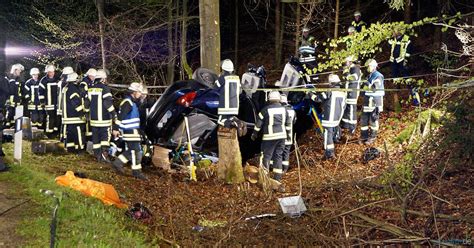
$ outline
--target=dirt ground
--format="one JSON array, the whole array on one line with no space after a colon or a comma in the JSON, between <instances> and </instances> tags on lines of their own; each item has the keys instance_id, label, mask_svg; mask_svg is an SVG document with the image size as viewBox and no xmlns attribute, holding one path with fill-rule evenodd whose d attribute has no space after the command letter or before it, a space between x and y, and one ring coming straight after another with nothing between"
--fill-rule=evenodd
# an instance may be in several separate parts
<instances>
[{"instance_id":1,"label":"dirt ground","mask_svg":"<svg viewBox=\"0 0 474 248\"><path fill-rule=\"evenodd\" d=\"M380 176L394 167L404 157L404 150L401 145L389 143L414 119L415 115L383 113L379 138L373 146L382 151L382 156L368 163L362 163L362 152L368 147L346 138L336 146L337 159L329 161L323 161L322 138L313 129L298 139L302 156L302 169L303 197L308 210L304 215L298 218L291 218L282 214L277 198L299 194L298 171L293 168L283 178L287 192L267 194L258 186L246 183L239 185L226 185L211 175L208 179L204 173L198 173L198 182L189 182L187 173L168 173L153 167L144 170L150 180L144 182L115 174L109 166L86 161L72 169L84 171L93 179L113 184L127 203L141 202L153 212L153 221L147 224L152 238L162 237L182 246L209 245L258 245L262 246L285 245L312 245L335 246L405 243L415 240L422 242L428 239L445 240L470 240L474 235L474 211L472 186L474 182L473 166L451 166L447 164L441 176L431 173L419 188L408 193L399 185L381 185ZM64 164L49 165L49 171L60 174L65 171ZM244 219L260 214L276 214L276 216L253 220ZM426 160L418 163L415 169L433 165L433 161ZM432 210L448 216L432 218ZM401 213L400 208L404 204L406 210L422 213ZM388 117L400 119L397 123L386 123ZM294 152L291 158L291 165L296 166ZM417 182L418 172L414 173L413 182ZM389 156L384 152L385 142L389 151ZM412 189L411 185L405 185L405 189Z\"/></svg>"},{"instance_id":2,"label":"dirt ground","mask_svg":"<svg viewBox=\"0 0 474 248\"><path fill-rule=\"evenodd\" d=\"M9 183L5 182L0 182L0 247L21 247L23 243L22 239L16 232L18 226L28 212L27 209L27 199L21 197L12 193L13 192L10 187L12 187Z\"/></svg>"}]
</instances>

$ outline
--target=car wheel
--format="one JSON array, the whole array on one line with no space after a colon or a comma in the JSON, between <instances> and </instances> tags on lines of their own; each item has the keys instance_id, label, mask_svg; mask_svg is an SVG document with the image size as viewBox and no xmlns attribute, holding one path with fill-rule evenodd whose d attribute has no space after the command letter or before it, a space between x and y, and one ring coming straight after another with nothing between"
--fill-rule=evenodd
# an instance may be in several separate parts
<instances>
[{"instance_id":1,"label":"car wheel","mask_svg":"<svg viewBox=\"0 0 474 248\"><path fill-rule=\"evenodd\" d=\"M215 82L218 78L218 76L216 73L209 69L203 68L199 68L195 70L193 74L193 79L198 81L203 84L211 88L217 87L215 86Z\"/></svg>"}]
</instances>

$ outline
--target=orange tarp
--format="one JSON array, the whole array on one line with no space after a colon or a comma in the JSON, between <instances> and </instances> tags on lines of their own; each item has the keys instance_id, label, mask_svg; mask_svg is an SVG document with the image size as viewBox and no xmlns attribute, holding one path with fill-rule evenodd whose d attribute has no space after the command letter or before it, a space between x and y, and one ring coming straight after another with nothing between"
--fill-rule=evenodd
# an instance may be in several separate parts
<instances>
[{"instance_id":1,"label":"orange tarp","mask_svg":"<svg viewBox=\"0 0 474 248\"><path fill-rule=\"evenodd\" d=\"M59 176L55 179L56 183L60 185L69 187L81 192L85 195L94 197L100 199L104 204L109 205L114 205L120 208L125 208L128 206L121 202L118 194L114 187L111 185L89 179L85 179L76 177L72 171L67 171L65 175Z\"/></svg>"}]
</instances>

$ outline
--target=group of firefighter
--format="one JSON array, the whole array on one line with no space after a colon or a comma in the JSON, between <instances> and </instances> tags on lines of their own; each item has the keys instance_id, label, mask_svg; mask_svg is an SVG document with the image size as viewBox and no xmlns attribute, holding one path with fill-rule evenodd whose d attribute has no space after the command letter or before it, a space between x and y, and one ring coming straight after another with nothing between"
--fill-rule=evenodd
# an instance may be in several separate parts
<instances>
[{"instance_id":1,"label":"group of firefighter","mask_svg":"<svg viewBox=\"0 0 474 248\"><path fill-rule=\"evenodd\" d=\"M324 140L325 159L333 159L335 155L335 144L341 140L342 134L342 129L347 129L350 136L355 135L358 120L357 107L359 96L363 94L362 111L360 118L360 136L358 140L360 144L370 145L375 141L379 128L379 120L380 114L383 110L384 86L384 77L378 70L378 62L374 59L367 60L368 77L364 77L357 56L348 56L345 60L345 64L342 74L343 80L336 74L330 74L328 78L329 89L323 91L309 90L306 98L322 104L321 123ZM267 102L258 115L251 138L254 140L258 139L261 132L261 163L265 170L273 173L273 179L280 181L285 172L289 169L289 156L294 137L293 126L296 121L295 111L288 101L288 97L276 90L272 90L266 95ZM222 73L217 82L220 89L220 96L218 112L219 116L218 124L227 128L239 128L237 116L239 112L239 103L240 81L238 76L233 74L234 68L232 62L227 59L222 62ZM393 30L393 37L389 42L391 52L390 61L392 65L392 77L397 78L407 76L407 64L411 48L409 36L397 30ZM317 44L314 38L309 35L310 29L305 27L302 33L302 38L299 49L299 61L308 72L305 76L313 77L312 69L316 67L316 59L315 52ZM354 20L348 30L349 36L356 32L364 31L367 25L361 18L361 13L357 10L354 14Z\"/></svg>"},{"instance_id":2,"label":"group of firefighter","mask_svg":"<svg viewBox=\"0 0 474 248\"><path fill-rule=\"evenodd\" d=\"M91 141L94 154L99 162L110 163L117 172L124 174L124 165L130 162L133 176L143 180L147 178L142 173L141 161L143 154L141 143L140 119L139 106L147 94L147 90L142 83L133 82L127 87L128 92L119 105L119 111L115 109L113 96L107 84L107 70L90 68L82 78L69 66L63 68L59 77L55 65L47 65L44 70L45 75L40 78L40 70L32 67L29 72L30 78L21 84L20 79L25 67L20 64L13 64L8 76L0 79L0 118L7 128L15 126L15 112L18 106L23 105L27 110L26 114L30 117L32 126L43 130L50 140L60 138L68 152L80 153L86 150L86 141ZM119 144L120 155L111 163L109 156L109 150L112 140L117 141L111 145Z\"/></svg>"}]
</instances>

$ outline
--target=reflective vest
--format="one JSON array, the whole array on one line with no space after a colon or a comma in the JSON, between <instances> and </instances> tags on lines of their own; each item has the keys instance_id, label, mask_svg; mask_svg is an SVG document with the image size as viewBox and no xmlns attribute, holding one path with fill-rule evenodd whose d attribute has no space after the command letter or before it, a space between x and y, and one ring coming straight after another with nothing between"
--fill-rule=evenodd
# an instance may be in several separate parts
<instances>
[{"instance_id":1,"label":"reflective vest","mask_svg":"<svg viewBox=\"0 0 474 248\"><path fill-rule=\"evenodd\" d=\"M344 69L344 75L346 80L345 87L347 89L355 89L355 91L347 91L346 104L349 104L356 105L359 95L360 84L362 76L361 69L360 71L360 66L355 64L351 64L350 67Z\"/></svg>"},{"instance_id":2,"label":"reflective vest","mask_svg":"<svg viewBox=\"0 0 474 248\"><path fill-rule=\"evenodd\" d=\"M88 99L90 103L89 111L90 117L90 122L91 126L96 127L110 127L112 124L112 115L115 111L113 104L113 100L112 95L109 88L105 84L101 83L97 83L88 89Z\"/></svg>"},{"instance_id":3,"label":"reflective vest","mask_svg":"<svg viewBox=\"0 0 474 248\"><path fill-rule=\"evenodd\" d=\"M391 52L390 61L399 63L404 61L406 57L410 57L410 53L408 53L408 47L411 42L408 35L404 35L400 38L402 39L397 38L389 40L389 44L391 45Z\"/></svg>"},{"instance_id":4,"label":"reflective vest","mask_svg":"<svg viewBox=\"0 0 474 248\"><path fill-rule=\"evenodd\" d=\"M65 85L62 91L62 96L61 100L62 100L61 106L62 112L62 124L81 124L85 123L84 112L84 99L80 94L81 92L79 86L73 83L69 83Z\"/></svg>"},{"instance_id":5,"label":"reflective vest","mask_svg":"<svg viewBox=\"0 0 474 248\"><path fill-rule=\"evenodd\" d=\"M235 116L238 115L239 109L239 97L241 90L240 80L239 76L233 75L227 75L225 76L221 76L218 80L216 84L220 86L219 91L219 96L218 115L231 115Z\"/></svg>"},{"instance_id":6,"label":"reflective vest","mask_svg":"<svg viewBox=\"0 0 474 248\"><path fill-rule=\"evenodd\" d=\"M48 76L44 76L40 81L39 86L39 97L40 101L44 103L45 107L45 110L56 110L58 102L58 81L59 81L56 77L50 78Z\"/></svg>"},{"instance_id":7,"label":"reflective vest","mask_svg":"<svg viewBox=\"0 0 474 248\"><path fill-rule=\"evenodd\" d=\"M122 102L120 105L121 107L125 104L130 104L132 108L131 110L126 116L123 120L119 120L119 128L123 130L130 130L139 129L140 127L140 115L139 110L137 104L132 101L130 97L126 97ZM122 111L122 109L119 110Z\"/></svg>"},{"instance_id":8,"label":"reflective vest","mask_svg":"<svg viewBox=\"0 0 474 248\"><path fill-rule=\"evenodd\" d=\"M330 91L328 92L323 92L317 95L313 95L312 98L313 101L322 102L323 104L323 108L322 119L321 123L323 127L334 127L338 126L342 118L344 112L346 99L346 93L342 91Z\"/></svg>"},{"instance_id":9,"label":"reflective vest","mask_svg":"<svg viewBox=\"0 0 474 248\"><path fill-rule=\"evenodd\" d=\"M366 24L364 21L360 20L359 22L353 21L352 21L351 25L355 28L357 32L361 32L361 31L365 30Z\"/></svg>"},{"instance_id":10,"label":"reflective vest","mask_svg":"<svg viewBox=\"0 0 474 248\"><path fill-rule=\"evenodd\" d=\"M375 90L373 91L366 91L365 94L363 106L363 112L372 112L377 106L380 112L383 110L383 96L385 95L384 88L384 77L380 72L376 71L369 75L368 82L368 86L369 88Z\"/></svg>"},{"instance_id":11,"label":"reflective vest","mask_svg":"<svg viewBox=\"0 0 474 248\"><path fill-rule=\"evenodd\" d=\"M293 126L296 121L296 113L291 105L290 106L289 104L285 106L286 110L286 114L288 119L289 119L287 123L286 122L287 137L285 141L285 145L292 145L293 143Z\"/></svg>"},{"instance_id":12,"label":"reflective vest","mask_svg":"<svg viewBox=\"0 0 474 248\"><path fill-rule=\"evenodd\" d=\"M25 82L25 88L24 86L25 92L25 97L28 101L28 110L37 110L41 108L40 106L39 95L39 80L35 80L31 77L29 80Z\"/></svg>"},{"instance_id":13,"label":"reflective vest","mask_svg":"<svg viewBox=\"0 0 474 248\"><path fill-rule=\"evenodd\" d=\"M287 136L287 131L286 126L290 119L287 119L286 108L279 103L271 103L263 108L258 115L257 121L255 125L254 130L258 132L261 130L263 131L263 136L262 140L277 140L281 139L286 140Z\"/></svg>"},{"instance_id":14,"label":"reflective vest","mask_svg":"<svg viewBox=\"0 0 474 248\"><path fill-rule=\"evenodd\" d=\"M20 105L21 93L21 84L18 80L12 79L10 79L9 82L14 88L15 90L14 94L12 94L10 95L8 100L9 104L9 106L14 107Z\"/></svg>"}]
</instances>

